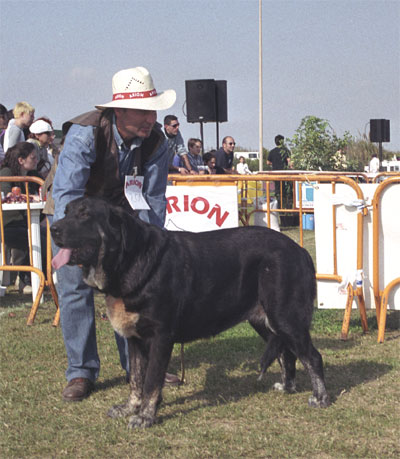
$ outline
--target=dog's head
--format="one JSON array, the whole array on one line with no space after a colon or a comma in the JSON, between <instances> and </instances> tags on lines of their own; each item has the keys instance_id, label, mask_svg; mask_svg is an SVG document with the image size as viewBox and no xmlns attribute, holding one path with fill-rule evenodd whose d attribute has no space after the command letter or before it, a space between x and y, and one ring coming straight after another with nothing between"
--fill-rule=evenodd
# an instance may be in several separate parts
<instances>
[{"instance_id":1,"label":"dog's head","mask_svg":"<svg viewBox=\"0 0 400 459\"><path fill-rule=\"evenodd\" d=\"M53 268L58 269L64 265L81 265L83 272L83 276L86 283L103 291L107 288L107 273L114 269L120 264L124 246L127 238L126 219L131 217L122 209L111 205L104 200L97 198L85 198L75 199L66 206L64 218L54 223L51 227L51 234L54 242L60 249L52 262Z\"/></svg>"}]
</instances>

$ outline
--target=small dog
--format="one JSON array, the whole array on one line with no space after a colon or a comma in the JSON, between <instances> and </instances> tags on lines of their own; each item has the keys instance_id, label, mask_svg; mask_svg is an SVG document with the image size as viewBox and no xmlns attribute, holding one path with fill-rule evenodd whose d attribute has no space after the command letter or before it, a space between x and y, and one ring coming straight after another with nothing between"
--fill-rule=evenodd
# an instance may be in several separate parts
<instances>
[{"instance_id":1,"label":"small dog","mask_svg":"<svg viewBox=\"0 0 400 459\"><path fill-rule=\"evenodd\" d=\"M80 198L67 205L64 218L54 223L51 228L52 238L60 250L53 261L58 268L65 263L82 266L85 282L106 294L107 313L114 329L128 340L130 367L130 395L126 403L112 407L108 413L110 417L130 416L129 428L148 427L154 423L166 372L174 343L183 343L217 334L247 319L267 344L261 363L261 377L274 360L278 358L282 371L282 383L276 383L274 388L288 392L295 392L295 359L300 359L310 376L314 394L308 399L311 406L325 407L329 405L329 398L325 388L322 357L313 345L309 333L316 290L315 269L309 253L283 234L267 228L245 227L200 233L180 232L169 232L143 222L122 209L97 198Z\"/></svg>"}]
</instances>

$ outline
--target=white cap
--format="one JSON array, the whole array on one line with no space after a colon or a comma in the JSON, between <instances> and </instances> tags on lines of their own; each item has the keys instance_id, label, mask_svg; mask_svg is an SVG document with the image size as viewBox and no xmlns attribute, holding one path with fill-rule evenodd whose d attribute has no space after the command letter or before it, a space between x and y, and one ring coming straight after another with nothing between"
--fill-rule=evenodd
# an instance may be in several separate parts
<instances>
[{"instance_id":1,"label":"white cap","mask_svg":"<svg viewBox=\"0 0 400 459\"><path fill-rule=\"evenodd\" d=\"M34 122L33 122L31 126L30 127L30 132L34 134L40 134L46 132L53 132L53 129L51 125L47 122L43 120L38 120Z\"/></svg>"}]
</instances>

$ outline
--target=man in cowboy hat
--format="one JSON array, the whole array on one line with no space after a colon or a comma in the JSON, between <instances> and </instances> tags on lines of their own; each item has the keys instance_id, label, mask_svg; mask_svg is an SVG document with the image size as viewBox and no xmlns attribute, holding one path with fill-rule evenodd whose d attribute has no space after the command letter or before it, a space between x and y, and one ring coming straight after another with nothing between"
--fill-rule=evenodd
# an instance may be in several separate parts
<instances>
[{"instance_id":1,"label":"man in cowboy hat","mask_svg":"<svg viewBox=\"0 0 400 459\"><path fill-rule=\"evenodd\" d=\"M62 125L66 137L55 174L52 191L54 202L54 221L63 217L65 206L71 201L84 195L102 197L133 212L124 194L124 181L126 174L143 176L143 195L149 205L150 210L138 210L139 218L163 228L166 209L165 189L167 184L168 166L167 142L156 119L157 111L170 108L176 100L175 90L157 92L150 74L143 66L119 71L112 79L113 101L96 106L96 110L81 115ZM93 290L83 282L81 268L62 264L62 250L56 250L57 254L52 264L57 270L61 317L61 323L68 360L66 375L68 382L61 395L65 401L79 401L87 397L94 388L94 382L99 375L100 362L97 350L94 311ZM116 335L121 363L124 369L129 373L126 340Z\"/></svg>"}]
</instances>

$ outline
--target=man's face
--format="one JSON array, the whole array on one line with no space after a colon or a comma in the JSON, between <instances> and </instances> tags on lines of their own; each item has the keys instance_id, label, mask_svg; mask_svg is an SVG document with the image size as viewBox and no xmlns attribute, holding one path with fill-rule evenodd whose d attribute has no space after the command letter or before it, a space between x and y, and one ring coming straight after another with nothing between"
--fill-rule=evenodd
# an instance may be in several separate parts
<instances>
[{"instance_id":1,"label":"man's face","mask_svg":"<svg viewBox=\"0 0 400 459\"><path fill-rule=\"evenodd\" d=\"M166 133L171 136L176 136L178 133L180 124L178 120L174 120L169 124L164 124L164 128Z\"/></svg>"},{"instance_id":2,"label":"man's face","mask_svg":"<svg viewBox=\"0 0 400 459\"><path fill-rule=\"evenodd\" d=\"M202 146L201 142L197 142L191 147L189 147L189 152L194 155L200 155L201 153Z\"/></svg>"},{"instance_id":3,"label":"man's face","mask_svg":"<svg viewBox=\"0 0 400 459\"><path fill-rule=\"evenodd\" d=\"M228 137L223 144L223 148L226 153L233 153L235 146L235 142L233 138L232 137Z\"/></svg>"},{"instance_id":4,"label":"man's face","mask_svg":"<svg viewBox=\"0 0 400 459\"><path fill-rule=\"evenodd\" d=\"M21 120L24 127L29 127L33 123L34 117L35 112L34 111L30 113L28 112L23 112L21 115L20 120Z\"/></svg>"},{"instance_id":5,"label":"man's face","mask_svg":"<svg viewBox=\"0 0 400 459\"><path fill-rule=\"evenodd\" d=\"M117 129L124 140L136 138L134 137L146 138L150 136L153 127L157 119L157 112L152 110L126 109L117 108L114 109L116 118Z\"/></svg>"}]
</instances>

